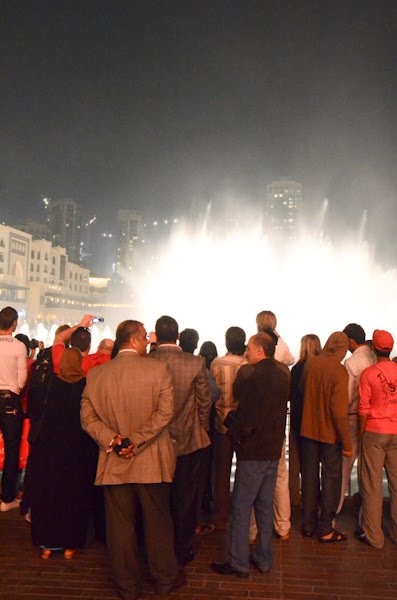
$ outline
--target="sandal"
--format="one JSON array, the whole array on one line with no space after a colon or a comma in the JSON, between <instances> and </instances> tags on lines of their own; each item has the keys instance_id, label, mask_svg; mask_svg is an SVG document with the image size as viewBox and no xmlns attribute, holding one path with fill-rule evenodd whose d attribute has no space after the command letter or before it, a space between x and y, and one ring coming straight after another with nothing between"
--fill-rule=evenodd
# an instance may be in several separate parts
<instances>
[{"instance_id":1,"label":"sandal","mask_svg":"<svg viewBox=\"0 0 397 600\"><path fill-rule=\"evenodd\" d=\"M215 527L212 523L206 524L207 523L202 523L196 527L195 532L196 534L201 535L205 535L210 533L214 531Z\"/></svg>"},{"instance_id":2,"label":"sandal","mask_svg":"<svg viewBox=\"0 0 397 600\"><path fill-rule=\"evenodd\" d=\"M42 549L41 552L40 557L43 559L49 559L52 553L52 551L48 549Z\"/></svg>"},{"instance_id":3,"label":"sandal","mask_svg":"<svg viewBox=\"0 0 397 600\"><path fill-rule=\"evenodd\" d=\"M328 538L322 537L319 538L319 541L324 544L329 543L334 543L347 541L348 537L344 534L333 529L332 536Z\"/></svg>"},{"instance_id":4,"label":"sandal","mask_svg":"<svg viewBox=\"0 0 397 600\"><path fill-rule=\"evenodd\" d=\"M72 549L65 549L64 552L64 558L67 560L69 560L73 558L74 554L74 550Z\"/></svg>"}]
</instances>

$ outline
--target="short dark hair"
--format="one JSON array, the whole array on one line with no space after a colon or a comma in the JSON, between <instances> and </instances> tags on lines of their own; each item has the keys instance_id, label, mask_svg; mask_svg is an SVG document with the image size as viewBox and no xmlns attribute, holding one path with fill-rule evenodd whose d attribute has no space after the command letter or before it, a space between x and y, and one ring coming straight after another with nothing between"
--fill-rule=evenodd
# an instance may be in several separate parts
<instances>
[{"instance_id":1,"label":"short dark hair","mask_svg":"<svg viewBox=\"0 0 397 600\"><path fill-rule=\"evenodd\" d=\"M118 325L116 332L115 348L118 352L126 344L127 344L130 338L137 335L140 327L144 324L135 320L125 320ZM112 355L113 358L113 352Z\"/></svg>"},{"instance_id":2,"label":"short dark hair","mask_svg":"<svg viewBox=\"0 0 397 600\"><path fill-rule=\"evenodd\" d=\"M81 352L85 352L89 349L91 342L91 334L88 328L82 327L78 327L72 334L70 339L70 343L72 347L78 348Z\"/></svg>"},{"instance_id":3,"label":"short dark hair","mask_svg":"<svg viewBox=\"0 0 397 600\"><path fill-rule=\"evenodd\" d=\"M233 354L242 356L246 349L245 340L246 342L246 335L245 331L241 328L236 326L232 326L227 329L225 336L225 343L227 350Z\"/></svg>"},{"instance_id":4,"label":"short dark hair","mask_svg":"<svg viewBox=\"0 0 397 600\"><path fill-rule=\"evenodd\" d=\"M354 323L350 323L345 327L343 331L347 336L349 338L353 340L358 344L361 345L365 343L365 332L363 328L358 324Z\"/></svg>"},{"instance_id":5,"label":"short dark hair","mask_svg":"<svg viewBox=\"0 0 397 600\"><path fill-rule=\"evenodd\" d=\"M388 351L382 350L378 350L378 349L374 347L374 352L377 357L383 357L388 358L390 355L391 354L391 350L386 350Z\"/></svg>"},{"instance_id":6,"label":"short dark hair","mask_svg":"<svg viewBox=\"0 0 397 600\"><path fill-rule=\"evenodd\" d=\"M156 321L155 330L158 342L175 342L178 337L178 332L179 330L177 321L173 318L169 316L164 315Z\"/></svg>"},{"instance_id":7,"label":"short dark hair","mask_svg":"<svg viewBox=\"0 0 397 600\"><path fill-rule=\"evenodd\" d=\"M187 328L181 332L179 338L179 342L181 347L184 352L188 352L193 354L197 347L198 346L199 336L198 332L195 329Z\"/></svg>"},{"instance_id":8,"label":"short dark hair","mask_svg":"<svg viewBox=\"0 0 397 600\"><path fill-rule=\"evenodd\" d=\"M255 345L262 347L266 356L270 358L274 358L275 351L278 340L277 336L273 330L267 328L263 331L253 336L253 341Z\"/></svg>"},{"instance_id":9,"label":"short dark hair","mask_svg":"<svg viewBox=\"0 0 397 600\"><path fill-rule=\"evenodd\" d=\"M30 346L30 341L27 335L20 333L16 335L15 334L15 338L22 342L25 346L27 351L27 355L29 356L31 347Z\"/></svg>"},{"instance_id":10,"label":"short dark hair","mask_svg":"<svg viewBox=\"0 0 397 600\"><path fill-rule=\"evenodd\" d=\"M11 328L14 322L18 320L18 313L13 307L7 306L0 311L0 330L5 331Z\"/></svg>"}]
</instances>

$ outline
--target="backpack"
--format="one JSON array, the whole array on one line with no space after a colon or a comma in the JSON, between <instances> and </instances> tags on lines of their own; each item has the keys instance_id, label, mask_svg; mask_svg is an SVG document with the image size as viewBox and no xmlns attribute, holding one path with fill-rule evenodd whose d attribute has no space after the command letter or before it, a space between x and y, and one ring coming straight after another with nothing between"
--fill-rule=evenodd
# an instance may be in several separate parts
<instances>
[{"instance_id":1,"label":"backpack","mask_svg":"<svg viewBox=\"0 0 397 600\"><path fill-rule=\"evenodd\" d=\"M29 379L27 395L27 409L30 420L31 427L28 439L30 444L35 442L40 431L46 403L46 399L48 386L54 375L52 356L52 347L46 349L39 353L36 360L33 364Z\"/></svg>"}]
</instances>

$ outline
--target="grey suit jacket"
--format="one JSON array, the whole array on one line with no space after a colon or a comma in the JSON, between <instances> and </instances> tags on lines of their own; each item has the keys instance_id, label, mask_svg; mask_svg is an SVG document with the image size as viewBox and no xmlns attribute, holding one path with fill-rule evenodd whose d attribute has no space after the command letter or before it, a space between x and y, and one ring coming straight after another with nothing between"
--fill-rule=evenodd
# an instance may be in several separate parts
<instances>
[{"instance_id":1,"label":"grey suit jacket","mask_svg":"<svg viewBox=\"0 0 397 600\"><path fill-rule=\"evenodd\" d=\"M171 375L166 365L130 351L118 353L115 359L89 371L81 405L81 421L83 429L98 443L100 449L96 479L96 485L106 485L132 483L148 483L171 482L174 474L176 461L175 443L171 440L168 425L173 416L174 400ZM117 434L129 438L138 446L137 455L131 459L120 458L115 452L106 453L110 443Z\"/></svg>"},{"instance_id":2,"label":"grey suit jacket","mask_svg":"<svg viewBox=\"0 0 397 600\"><path fill-rule=\"evenodd\" d=\"M171 437L177 442L177 456L185 455L210 445L210 440L207 432L209 428L209 414L211 406L211 397L206 372L204 359L182 351L180 347L173 345L160 345L156 351L152 352L150 356L157 361L165 363L169 366L172 376L175 400L174 417L169 427Z\"/></svg>"}]
</instances>

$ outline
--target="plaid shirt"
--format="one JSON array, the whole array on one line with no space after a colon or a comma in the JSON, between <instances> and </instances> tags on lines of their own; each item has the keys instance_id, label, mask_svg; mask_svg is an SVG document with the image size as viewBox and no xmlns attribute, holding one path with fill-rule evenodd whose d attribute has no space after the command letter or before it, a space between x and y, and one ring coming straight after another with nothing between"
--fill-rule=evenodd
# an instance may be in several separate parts
<instances>
[{"instance_id":1,"label":"plaid shirt","mask_svg":"<svg viewBox=\"0 0 397 600\"><path fill-rule=\"evenodd\" d=\"M225 356L214 359L211 365L211 371L216 383L221 391L221 395L215 404L216 409L215 426L216 430L222 433L226 433L227 429L223 425L224 420L230 411L236 409L238 404L233 395L233 385L237 375L238 371L242 365L247 364L247 360L244 356L234 355L228 352Z\"/></svg>"}]
</instances>

